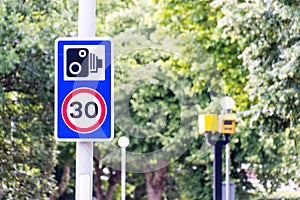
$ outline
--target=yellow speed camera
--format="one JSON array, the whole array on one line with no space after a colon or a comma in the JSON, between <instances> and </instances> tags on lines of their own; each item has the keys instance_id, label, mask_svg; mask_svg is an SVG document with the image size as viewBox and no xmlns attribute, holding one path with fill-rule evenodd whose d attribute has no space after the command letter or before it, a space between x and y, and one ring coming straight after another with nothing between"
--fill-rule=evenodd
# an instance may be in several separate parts
<instances>
[{"instance_id":1,"label":"yellow speed camera","mask_svg":"<svg viewBox=\"0 0 300 200\"><path fill-rule=\"evenodd\" d=\"M207 132L217 132L218 130L218 115L214 114L202 114L198 116L199 133L203 134Z\"/></svg>"},{"instance_id":2,"label":"yellow speed camera","mask_svg":"<svg viewBox=\"0 0 300 200\"><path fill-rule=\"evenodd\" d=\"M219 116L219 133L228 134L233 134L235 133L236 119L235 115L233 114L222 114L220 115Z\"/></svg>"}]
</instances>

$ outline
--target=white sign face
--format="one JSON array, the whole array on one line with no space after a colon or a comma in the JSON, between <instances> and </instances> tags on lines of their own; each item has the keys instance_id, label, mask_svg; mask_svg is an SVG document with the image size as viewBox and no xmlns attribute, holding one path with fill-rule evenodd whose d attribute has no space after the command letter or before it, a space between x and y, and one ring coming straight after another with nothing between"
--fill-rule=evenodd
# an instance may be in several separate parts
<instances>
[{"instance_id":1,"label":"white sign face","mask_svg":"<svg viewBox=\"0 0 300 200\"><path fill-rule=\"evenodd\" d=\"M101 126L104 121L106 117L107 110L105 102L102 96L96 91L92 89L88 88L79 88L74 90L67 95L63 103L62 108L62 112L63 118L67 126L74 131L81 133L88 133L92 132L96 130Z\"/></svg>"},{"instance_id":2,"label":"white sign face","mask_svg":"<svg viewBox=\"0 0 300 200\"><path fill-rule=\"evenodd\" d=\"M68 81L72 81L83 80L81 81L105 80L105 47L102 45L64 45L64 80Z\"/></svg>"}]
</instances>

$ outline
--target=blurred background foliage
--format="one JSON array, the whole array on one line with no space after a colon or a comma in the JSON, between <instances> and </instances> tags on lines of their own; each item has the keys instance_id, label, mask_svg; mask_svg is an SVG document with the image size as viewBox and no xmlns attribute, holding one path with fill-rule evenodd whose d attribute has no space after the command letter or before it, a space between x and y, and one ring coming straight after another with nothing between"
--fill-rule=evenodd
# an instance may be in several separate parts
<instances>
[{"instance_id":1,"label":"blurred background foliage","mask_svg":"<svg viewBox=\"0 0 300 200\"><path fill-rule=\"evenodd\" d=\"M227 94L237 100L234 111L238 116L238 124L236 132L231 141L231 179L236 185L236 199L279 198L283 196L280 192L272 193L285 185L293 185L299 192L299 154L300 124L299 120L300 24L300 5L299 1L281 0L147 0L96 0L96 10L97 36L111 36L115 44L115 105L116 113L115 140L111 143L96 143L94 163L94 196L100 200L120 199L120 178L119 167L119 155L116 141L122 135L129 135L131 143L128 150L133 153L145 153L167 147L162 157L158 156L147 166L143 162L129 159L128 164L133 171L128 174L127 199L208 199L212 199L212 148L205 145L205 137L197 133L197 114L202 113L220 113L219 98ZM0 50L0 157L1 166L0 179L0 199L74 199L75 167L75 143L55 143L53 133L54 79L54 40L60 36L77 36L77 1L24 0L20 1L0 0L1 27L0 32L1 43ZM130 119L124 114L122 105L129 102ZM182 105L182 99L191 101ZM148 173L133 173L144 171Z\"/></svg>"}]
</instances>

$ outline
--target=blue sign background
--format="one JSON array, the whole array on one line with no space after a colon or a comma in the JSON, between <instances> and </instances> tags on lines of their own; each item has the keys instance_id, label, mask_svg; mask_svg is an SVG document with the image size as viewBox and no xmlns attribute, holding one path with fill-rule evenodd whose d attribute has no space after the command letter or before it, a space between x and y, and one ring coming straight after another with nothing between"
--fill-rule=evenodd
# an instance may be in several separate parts
<instances>
[{"instance_id":1,"label":"blue sign background","mask_svg":"<svg viewBox=\"0 0 300 200\"><path fill-rule=\"evenodd\" d=\"M55 100L56 107L55 112L55 128L56 136L57 140L66 141L83 141L106 140L113 140L113 73L112 58L113 54L112 49L112 42L107 39L105 40L97 38L90 38L86 39L78 38L58 38L56 41L55 51L56 49L56 59L55 64L56 68L55 95L56 99ZM107 114L105 119L102 125L96 130L90 133L86 133L82 134L74 131L68 127L63 119L61 110L63 102L66 96L72 91L76 89L83 87L90 88L99 92L103 97L106 103L107 109ZM91 81L77 81L64 80L64 45L104 45L105 49L105 80Z\"/></svg>"}]
</instances>

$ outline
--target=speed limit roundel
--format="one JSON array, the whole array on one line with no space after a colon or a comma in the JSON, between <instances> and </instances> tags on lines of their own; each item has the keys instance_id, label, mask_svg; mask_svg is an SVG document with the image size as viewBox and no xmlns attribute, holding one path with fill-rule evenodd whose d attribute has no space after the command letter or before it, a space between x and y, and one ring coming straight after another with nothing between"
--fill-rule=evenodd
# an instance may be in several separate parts
<instances>
[{"instance_id":1,"label":"speed limit roundel","mask_svg":"<svg viewBox=\"0 0 300 200\"><path fill-rule=\"evenodd\" d=\"M68 127L74 131L80 133L88 133L92 132L96 130L101 126L104 121L106 117L107 111L106 104L103 97L95 90L88 88L79 88L70 92L66 97L63 102L62 107L62 115L63 119Z\"/></svg>"}]
</instances>

